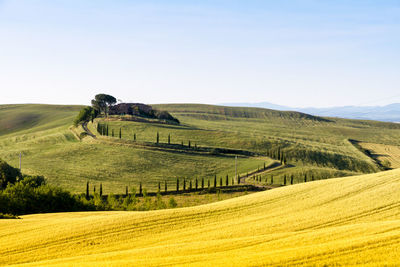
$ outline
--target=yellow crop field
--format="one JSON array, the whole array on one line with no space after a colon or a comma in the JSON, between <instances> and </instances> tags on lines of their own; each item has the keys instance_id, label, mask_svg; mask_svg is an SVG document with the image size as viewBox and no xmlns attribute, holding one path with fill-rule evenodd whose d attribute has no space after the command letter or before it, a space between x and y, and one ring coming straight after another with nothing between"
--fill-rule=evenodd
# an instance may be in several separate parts
<instances>
[{"instance_id":1,"label":"yellow crop field","mask_svg":"<svg viewBox=\"0 0 400 267\"><path fill-rule=\"evenodd\" d=\"M384 164L385 164L385 161L389 162L391 168L400 168L400 148L399 146L383 144L379 144L363 142L360 142L359 145L361 145L364 149L368 149L369 151L373 153L373 154L378 160Z\"/></svg>"},{"instance_id":2,"label":"yellow crop field","mask_svg":"<svg viewBox=\"0 0 400 267\"><path fill-rule=\"evenodd\" d=\"M186 208L145 212L87 212L29 215L23 216L21 220L0 220L0 264L23 264L34 266L49 265L60 266L124 266L128 265L141 266L176 265L211 266L249 266L272 265L286 266L299 265L317 266L324 265L363 266L400 265L400 169L373 174L317 181L288 186L205 205Z\"/></svg>"}]
</instances>

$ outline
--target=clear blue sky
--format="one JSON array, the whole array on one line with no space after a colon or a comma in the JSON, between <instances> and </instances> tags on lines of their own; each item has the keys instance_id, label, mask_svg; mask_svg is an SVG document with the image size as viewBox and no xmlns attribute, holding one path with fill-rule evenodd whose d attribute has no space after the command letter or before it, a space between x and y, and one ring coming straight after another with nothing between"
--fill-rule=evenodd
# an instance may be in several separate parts
<instances>
[{"instance_id":1,"label":"clear blue sky","mask_svg":"<svg viewBox=\"0 0 400 267\"><path fill-rule=\"evenodd\" d=\"M335 1L253 1L249 0L203 1L88 1L58 0L46 1L34 0L24 1L0 0L0 103L42 103L87 104L96 93L105 92L125 101L156 103L189 102L193 103L258 102L266 101L278 104L302 107L306 106L367 105L385 104L400 101L400 1L339 0Z\"/></svg>"}]
</instances>

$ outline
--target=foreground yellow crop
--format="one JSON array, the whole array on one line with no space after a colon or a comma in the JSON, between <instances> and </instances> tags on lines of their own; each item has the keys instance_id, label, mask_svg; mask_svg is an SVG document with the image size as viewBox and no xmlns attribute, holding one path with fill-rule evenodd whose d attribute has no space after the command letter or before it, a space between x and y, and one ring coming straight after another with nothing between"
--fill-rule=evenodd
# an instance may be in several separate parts
<instances>
[{"instance_id":1,"label":"foreground yellow crop","mask_svg":"<svg viewBox=\"0 0 400 267\"><path fill-rule=\"evenodd\" d=\"M12 264L27 263L31 265L121 266L126 265L188 265L209 266L222 265L226 266L265 265L364 265L400 265L400 169L375 174L313 182L280 188L197 207L147 212L92 212L48 214L23 216L23 220L0 220L0 264Z\"/></svg>"}]
</instances>

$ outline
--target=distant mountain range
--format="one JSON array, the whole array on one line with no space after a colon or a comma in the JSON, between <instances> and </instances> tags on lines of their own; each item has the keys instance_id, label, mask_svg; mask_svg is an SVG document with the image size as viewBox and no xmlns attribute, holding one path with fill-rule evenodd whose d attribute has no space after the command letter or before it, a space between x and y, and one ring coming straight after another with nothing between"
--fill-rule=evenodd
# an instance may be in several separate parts
<instances>
[{"instance_id":1,"label":"distant mountain range","mask_svg":"<svg viewBox=\"0 0 400 267\"><path fill-rule=\"evenodd\" d=\"M384 106L344 106L340 107L320 108L298 108L278 105L267 102L262 102L258 103L223 103L220 105L229 106L256 107L279 110L284 111L296 111L318 116L331 117L336 117L352 119L374 120L392 122L400 122L400 103L396 103Z\"/></svg>"}]
</instances>

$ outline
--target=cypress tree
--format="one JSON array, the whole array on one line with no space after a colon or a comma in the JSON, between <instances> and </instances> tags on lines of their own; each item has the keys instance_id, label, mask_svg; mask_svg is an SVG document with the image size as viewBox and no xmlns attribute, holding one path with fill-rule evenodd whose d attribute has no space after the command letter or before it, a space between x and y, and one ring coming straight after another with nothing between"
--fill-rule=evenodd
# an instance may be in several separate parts
<instances>
[{"instance_id":1,"label":"cypress tree","mask_svg":"<svg viewBox=\"0 0 400 267\"><path fill-rule=\"evenodd\" d=\"M216 188L217 184L217 177L215 174L214 181L214 188Z\"/></svg>"},{"instance_id":2,"label":"cypress tree","mask_svg":"<svg viewBox=\"0 0 400 267\"><path fill-rule=\"evenodd\" d=\"M264 161L264 165L263 169L265 170L266 169L266 165Z\"/></svg>"},{"instance_id":3,"label":"cypress tree","mask_svg":"<svg viewBox=\"0 0 400 267\"><path fill-rule=\"evenodd\" d=\"M191 148L191 141L189 139L188 143L188 147Z\"/></svg>"},{"instance_id":4,"label":"cypress tree","mask_svg":"<svg viewBox=\"0 0 400 267\"><path fill-rule=\"evenodd\" d=\"M168 136L168 143L169 145L171 140L170 137L170 133Z\"/></svg>"},{"instance_id":5,"label":"cypress tree","mask_svg":"<svg viewBox=\"0 0 400 267\"><path fill-rule=\"evenodd\" d=\"M159 144L159 132L157 132L156 141L157 144Z\"/></svg>"},{"instance_id":6,"label":"cypress tree","mask_svg":"<svg viewBox=\"0 0 400 267\"><path fill-rule=\"evenodd\" d=\"M307 175L305 173L304 178L304 182L307 182Z\"/></svg>"},{"instance_id":7,"label":"cypress tree","mask_svg":"<svg viewBox=\"0 0 400 267\"><path fill-rule=\"evenodd\" d=\"M119 137L121 140L122 136L122 129L120 127L119 132Z\"/></svg>"},{"instance_id":8,"label":"cypress tree","mask_svg":"<svg viewBox=\"0 0 400 267\"><path fill-rule=\"evenodd\" d=\"M93 192L96 193L96 186L94 184Z\"/></svg>"},{"instance_id":9,"label":"cypress tree","mask_svg":"<svg viewBox=\"0 0 400 267\"><path fill-rule=\"evenodd\" d=\"M165 179L165 192L167 192L167 181Z\"/></svg>"},{"instance_id":10,"label":"cypress tree","mask_svg":"<svg viewBox=\"0 0 400 267\"><path fill-rule=\"evenodd\" d=\"M112 137L114 137L114 129L112 129Z\"/></svg>"},{"instance_id":11,"label":"cypress tree","mask_svg":"<svg viewBox=\"0 0 400 267\"><path fill-rule=\"evenodd\" d=\"M181 145L183 148L184 144L183 141L181 141Z\"/></svg>"},{"instance_id":12,"label":"cypress tree","mask_svg":"<svg viewBox=\"0 0 400 267\"><path fill-rule=\"evenodd\" d=\"M158 192L161 192L161 184L159 180L158 185Z\"/></svg>"},{"instance_id":13,"label":"cypress tree","mask_svg":"<svg viewBox=\"0 0 400 267\"><path fill-rule=\"evenodd\" d=\"M134 141L136 141L136 133L134 133L134 137L133 135L134 138Z\"/></svg>"},{"instance_id":14,"label":"cypress tree","mask_svg":"<svg viewBox=\"0 0 400 267\"><path fill-rule=\"evenodd\" d=\"M190 180L189 183L189 191L193 190L192 189L192 180Z\"/></svg>"},{"instance_id":15,"label":"cypress tree","mask_svg":"<svg viewBox=\"0 0 400 267\"><path fill-rule=\"evenodd\" d=\"M232 176L231 184L234 185L234 178Z\"/></svg>"},{"instance_id":16,"label":"cypress tree","mask_svg":"<svg viewBox=\"0 0 400 267\"><path fill-rule=\"evenodd\" d=\"M273 185L273 175L271 175L271 185Z\"/></svg>"},{"instance_id":17,"label":"cypress tree","mask_svg":"<svg viewBox=\"0 0 400 267\"><path fill-rule=\"evenodd\" d=\"M230 185L229 184L229 179L227 174L226 176L226 186Z\"/></svg>"},{"instance_id":18,"label":"cypress tree","mask_svg":"<svg viewBox=\"0 0 400 267\"><path fill-rule=\"evenodd\" d=\"M186 179L184 179L183 184L183 191L187 190L186 189Z\"/></svg>"},{"instance_id":19,"label":"cypress tree","mask_svg":"<svg viewBox=\"0 0 400 267\"><path fill-rule=\"evenodd\" d=\"M293 185L293 179L294 179L293 175L291 175L291 185Z\"/></svg>"},{"instance_id":20,"label":"cypress tree","mask_svg":"<svg viewBox=\"0 0 400 267\"><path fill-rule=\"evenodd\" d=\"M204 188L204 177L202 177L201 186L203 190Z\"/></svg>"},{"instance_id":21,"label":"cypress tree","mask_svg":"<svg viewBox=\"0 0 400 267\"><path fill-rule=\"evenodd\" d=\"M220 177L220 182L219 186L222 187L223 185L222 177Z\"/></svg>"},{"instance_id":22,"label":"cypress tree","mask_svg":"<svg viewBox=\"0 0 400 267\"><path fill-rule=\"evenodd\" d=\"M210 188L210 179L208 179L208 188Z\"/></svg>"},{"instance_id":23,"label":"cypress tree","mask_svg":"<svg viewBox=\"0 0 400 267\"><path fill-rule=\"evenodd\" d=\"M240 182L240 175L238 175L237 179L237 183L239 186Z\"/></svg>"},{"instance_id":24,"label":"cypress tree","mask_svg":"<svg viewBox=\"0 0 400 267\"><path fill-rule=\"evenodd\" d=\"M125 195L127 198L128 194L128 186L126 186L125 191Z\"/></svg>"},{"instance_id":25,"label":"cypress tree","mask_svg":"<svg viewBox=\"0 0 400 267\"><path fill-rule=\"evenodd\" d=\"M100 183L100 187L99 191L100 197L102 196L103 192L102 187L102 183Z\"/></svg>"},{"instance_id":26,"label":"cypress tree","mask_svg":"<svg viewBox=\"0 0 400 267\"><path fill-rule=\"evenodd\" d=\"M177 178L176 187L176 191L179 192L179 178Z\"/></svg>"},{"instance_id":27,"label":"cypress tree","mask_svg":"<svg viewBox=\"0 0 400 267\"><path fill-rule=\"evenodd\" d=\"M197 191L198 187L198 179L196 177L195 184L195 188Z\"/></svg>"},{"instance_id":28,"label":"cypress tree","mask_svg":"<svg viewBox=\"0 0 400 267\"><path fill-rule=\"evenodd\" d=\"M286 185L286 175L284 175L284 185Z\"/></svg>"},{"instance_id":29,"label":"cypress tree","mask_svg":"<svg viewBox=\"0 0 400 267\"><path fill-rule=\"evenodd\" d=\"M106 128L106 135L109 136L109 127L107 123Z\"/></svg>"},{"instance_id":30,"label":"cypress tree","mask_svg":"<svg viewBox=\"0 0 400 267\"><path fill-rule=\"evenodd\" d=\"M142 182L140 182L139 189L139 195L142 195Z\"/></svg>"},{"instance_id":31,"label":"cypress tree","mask_svg":"<svg viewBox=\"0 0 400 267\"><path fill-rule=\"evenodd\" d=\"M314 176L313 174L311 178L312 180L313 182L314 180Z\"/></svg>"},{"instance_id":32,"label":"cypress tree","mask_svg":"<svg viewBox=\"0 0 400 267\"><path fill-rule=\"evenodd\" d=\"M89 182L87 182L86 189L86 198L89 199Z\"/></svg>"}]
</instances>

